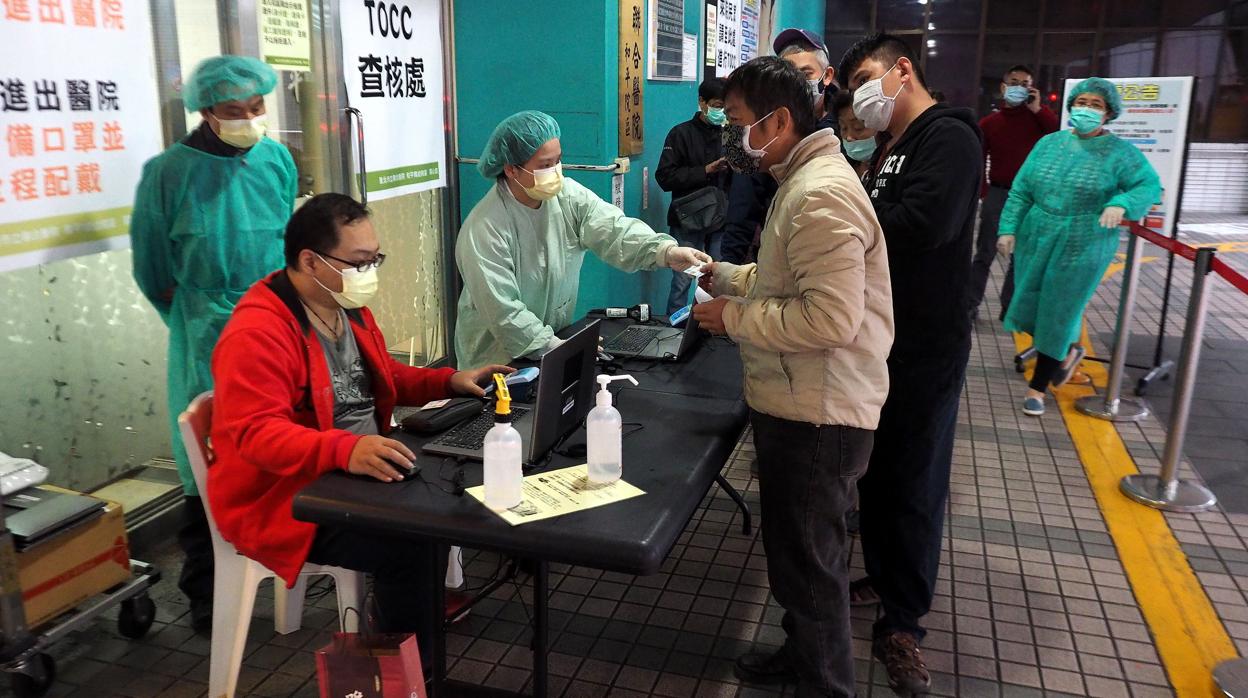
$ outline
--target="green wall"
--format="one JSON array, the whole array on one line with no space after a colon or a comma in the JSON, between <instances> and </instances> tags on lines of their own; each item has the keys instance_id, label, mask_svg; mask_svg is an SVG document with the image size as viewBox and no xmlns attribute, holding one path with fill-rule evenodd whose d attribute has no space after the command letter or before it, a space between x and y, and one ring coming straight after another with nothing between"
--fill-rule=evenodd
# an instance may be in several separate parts
<instances>
[{"instance_id":1,"label":"green wall","mask_svg":"<svg viewBox=\"0 0 1248 698\"><path fill-rule=\"evenodd\" d=\"M822 36L825 28L825 17L826 3L819 0L777 0L776 7L775 35L785 28L793 27L810 30ZM770 46L766 49L770 53Z\"/></svg>"}]
</instances>

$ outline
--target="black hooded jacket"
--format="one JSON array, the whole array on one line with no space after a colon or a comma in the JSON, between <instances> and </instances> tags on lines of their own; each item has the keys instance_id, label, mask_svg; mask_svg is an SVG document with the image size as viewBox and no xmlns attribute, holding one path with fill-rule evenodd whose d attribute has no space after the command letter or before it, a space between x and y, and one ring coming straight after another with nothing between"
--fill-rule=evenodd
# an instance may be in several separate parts
<instances>
[{"instance_id":1,"label":"black hooded jacket","mask_svg":"<svg viewBox=\"0 0 1248 698\"><path fill-rule=\"evenodd\" d=\"M938 104L921 114L890 149L881 147L863 180L886 238L893 292L895 339L890 361L900 358L951 354L965 350L970 341L971 323L968 297L975 221L983 164L980 133L972 111Z\"/></svg>"}]
</instances>

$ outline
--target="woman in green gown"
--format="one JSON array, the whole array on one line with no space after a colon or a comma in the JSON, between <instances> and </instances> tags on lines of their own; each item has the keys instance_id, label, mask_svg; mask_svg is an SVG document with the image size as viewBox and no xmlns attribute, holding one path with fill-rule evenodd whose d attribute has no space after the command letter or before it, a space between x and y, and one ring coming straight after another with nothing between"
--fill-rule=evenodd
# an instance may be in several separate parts
<instances>
[{"instance_id":1,"label":"woman in green gown","mask_svg":"<svg viewBox=\"0 0 1248 698\"><path fill-rule=\"evenodd\" d=\"M1162 197L1158 175L1137 147L1104 129L1123 113L1122 101L1114 85L1103 78L1089 78L1076 85L1067 99L1072 129L1050 134L1039 141L1016 176L1001 218L998 248L1004 254L1014 253L1016 289L1005 318L1005 329L1030 334L1039 357L1023 405L1023 413L1036 417L1044 413L1046 388L1064 384L1082 357L1083 349L1077 345L1083 313L1119 246L1119 226L1124 219L1139 220Z\"/></svg>"}]
</instances>

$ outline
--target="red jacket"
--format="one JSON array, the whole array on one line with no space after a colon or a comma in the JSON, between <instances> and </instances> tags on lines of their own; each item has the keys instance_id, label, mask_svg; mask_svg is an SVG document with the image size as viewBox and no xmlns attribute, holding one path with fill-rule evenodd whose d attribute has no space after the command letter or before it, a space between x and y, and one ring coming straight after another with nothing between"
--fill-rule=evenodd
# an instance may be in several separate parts
<instances>
[{"instance_id":1,"label":"red jacket","mask_svg":"<svg viewBox=\"0 0 1248 698\"><path fill-rule=\"evenodd\" d=\"M1033 113L1025 106L1012 107L1005 106L984 117L979 123L983 139L983 151L986 165L985 172L986 176L981 195L986 195L989 184L1009 189L1017 173L1039 139L1059 129L1059 117L1047 106L1042 105L1037 113Z\"/></svg>"},{"instance_id":2,"label":"red jacket","mask_svg":"<svg viewBox=\"0 0 1248 698\"><path fill-rule=\"evenodd\" d=\"M302 568L316 532L316 525L293 519L292 504L295 494L325 473L344 468L360 436L333 427L334 393L323 349L285 271L278 271L252 286L237 305L214 350L212 366L215 388L211 439L216 458L208 472L207 494L218 529L242 554L267 566L292 586ZM390 357L383 337L368 309L348 311L349 324L370 374L380 432L387 433L395 404L419 404L449 396L452 369L426 369L405 366Z\"/></svg>"}]
</instances>

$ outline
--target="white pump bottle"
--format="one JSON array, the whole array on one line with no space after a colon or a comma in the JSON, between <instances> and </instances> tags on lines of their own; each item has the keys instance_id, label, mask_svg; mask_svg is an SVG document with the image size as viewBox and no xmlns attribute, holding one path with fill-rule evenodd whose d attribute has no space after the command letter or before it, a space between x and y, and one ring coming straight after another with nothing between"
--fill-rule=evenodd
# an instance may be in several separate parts
<instances>
[{"instance_id":1,"label":"white pump bottle","mask_svg":"<svg viewBox=\"0 0 1248 698\"><path fill-rule=\"evenodd\" d=\"M637 381L630 375L613 376L600 375L596 378L601 388L596 397L596 407L589 412L586 422L587 434L588 477L590 482L596 484L608 484L616 481L622 476L622 419L620 413L612 404L612 396L608 389L610 382L620 380L627 380L638 386Z\"/></svg>"}]
</instances>

